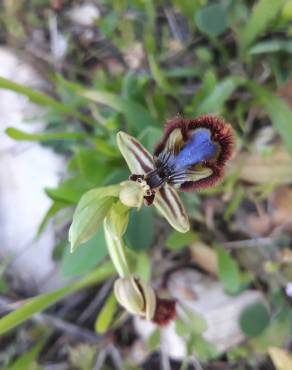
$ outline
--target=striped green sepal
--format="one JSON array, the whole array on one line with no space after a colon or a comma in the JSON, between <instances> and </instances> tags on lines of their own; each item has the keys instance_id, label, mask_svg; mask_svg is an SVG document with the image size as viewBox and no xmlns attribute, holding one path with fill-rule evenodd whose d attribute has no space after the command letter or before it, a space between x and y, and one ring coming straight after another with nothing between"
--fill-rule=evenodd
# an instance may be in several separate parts
<instances>
[{"instance_id":1,"label":"striped green sepal","mask_svg":"<svg viewBox=\"0 0 292 370\"><path fill-rule=\"evenodd\" d=\"M167 184L165 184L160 190L156 192L154 201L154 205L162 215L166 218L170 225L178 231L183 233L188 231L190 227L188 217L185 209L183 204L180 199L176 191Z\"/></svg>"},{"instance_id":2,"label":"striped green sepal","mask_svg":"<svg viewBox=\"0 0 292 370\"><path fill-rule=\"evenodd\" d=\"M129 168L132 174L137 174L141 175L149 172L154 169L153 158L151 154L145 149L141 143L133 137L121 131L117 135L117 144L121 153L126 161Z\"/></svg>"}]
</instances>

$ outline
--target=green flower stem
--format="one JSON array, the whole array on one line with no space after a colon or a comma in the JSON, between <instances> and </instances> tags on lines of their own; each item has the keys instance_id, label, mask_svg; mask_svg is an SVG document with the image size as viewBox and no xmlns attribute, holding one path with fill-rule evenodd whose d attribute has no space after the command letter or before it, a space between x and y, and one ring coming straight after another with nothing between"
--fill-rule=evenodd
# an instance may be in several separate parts
<instances>
[{"instance_id":1,"label":"green flower stem","mask_svg":"<svg viewBox=\"0 0 292 370\"><path fill-rule=\"evenodd\" d=\"M127 260L126 254L125 247L122 237L128 223L128 208L124 206L118 201L111 209L109 213L104 220L104 227L105 237L110 257L117 272L120 277L127 277L131 275L129 266Z\"/></svg>"}]
</instances>

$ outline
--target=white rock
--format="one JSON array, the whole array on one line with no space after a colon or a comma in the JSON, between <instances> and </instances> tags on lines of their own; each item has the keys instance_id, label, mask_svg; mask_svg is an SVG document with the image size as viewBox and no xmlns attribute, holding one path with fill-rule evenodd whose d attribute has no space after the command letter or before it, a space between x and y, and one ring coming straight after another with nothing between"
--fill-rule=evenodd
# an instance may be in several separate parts
<instances>
[{"instance_id":1,"label":"white rock","mask_svg":"<svg viewBox=\"0 0 292 370\"><path fill-rule=\"evenodd\" d=\"M95 20L100 18L100 12L98 8L93 4L89 2L90 3L85 3L81 5L77 5L72 8L68 13L68 17L70 18L72 22L82 26L90 26L94 25Z\"/></svg>"},{"instance_id":2,"label":"white rock","mask_svg":"<svg viewBox=\"0 0 292 370\"><path fill-rule=\"evenodd\" d=\"M199 314L207 321L208 329L204 332L203 337L215 347L220 352L224 352L237 345L245 339L244 335L241 331L238 322L241 311L247 306L259 301L264 302L264 298L258 291L252 290L247 290L237 296L230 296L225 293L221 283L212 279L207 276L193 270L189 269L179 271L171 275L168 283L169 291L173 298L177 299L178 305L177 316L184 320L183 311L178 308L183 307L192 312ZM161 331L161 345L167 354L172 358L178 360L184 359L186 355L186 339L177 335L175 331L175 324L172 323ZM143 340L147 340L155 329L155 325L139 318L135 317L134 321L136 330Z\"/></svg>"},{"instance_id":3,"label":"white rock","mask_svg":"<svg viewBox=\"0 0 292 370\"><path fill-rule=\"evenodd\" d=\"M23 283L28 291L44 291L55 288L62 283L55 272L56 268L51 256L55 242L54 231L51 224L39 240L34 240L39 223L51 204L49 199L44 192L44 187L52 187L57 185L60 173L64 167L62 158L54 153L49 149L43 147L37 143L17 142L9 138L5 133L5 129L11 126L29 132L41 131L43 124L40 117L42 112L39 108L29 102L27 98L8 90L0 89L0 221L1 246L0 253L3 260L11 260L10 272L14 279ZM44 87L44 83L31 67L20 60L8 48L0 48L0 76L34 88ZM33 117L39 117L33 122L27 120Z\"/></svg>"}]
</instances>

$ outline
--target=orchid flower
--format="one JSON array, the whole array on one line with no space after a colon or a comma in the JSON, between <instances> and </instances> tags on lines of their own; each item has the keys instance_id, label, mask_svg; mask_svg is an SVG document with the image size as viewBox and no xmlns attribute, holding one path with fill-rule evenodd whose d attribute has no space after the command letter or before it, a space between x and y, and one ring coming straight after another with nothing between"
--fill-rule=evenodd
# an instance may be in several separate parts
<instances>
[{"instance_id":1,"label":"orchid flower","mask_svg":"<svg viewBox=\"0 0 292 370\"><path fill-rule=\"evenodd\" d=\"M152 287L132 272L128 263L126 249L123 239L124 234L128 224L128 216L130 208L135 207L139 209L143 204L147 206L154 205L161 214L165 217L172 227L181 232L187 232L190 228L188 217L183 204L178 195L177 191L191 191L214 185L222 178L224 166L231 155L233 143L232 128L221 119L210 115L194 119L175 118L167 123L162 140L158 144L152 156L138 140L123 132L117 133L117 144L130 169L131 173L129 180L116 185L93 189L83 195L75 211L69 233L72 252L80 245L92 238L103 220L105 238L111 259L119 276L114 285L115 295L119 303L129 312L143 317L160 325L165 325L175 317L175 300L160 298Z\"/></svg>"},{"instance_id":2,"label":"orchid flower","mask_svg":"<svg viewBox=\"0 0 292 370\"><path fill-rule=\"evenodd\" d=\"M233 136L231 127L221 119L210 114L196 119L190 119L176 118L169 121L166 125L163 138L157 146L152 156L137 139L121 131L117 135L117 144L132 174L128 181L121 184L120 201L129 207L141 207L143 203L148 206L153 204L157 209L167 220L173 228L180 232L187 232L190 228L188 217L183 204L178 195L177 190L187 192L215 185L222 177L225 163L231 157L233 142Z\"/></svg>"}]
</instances>

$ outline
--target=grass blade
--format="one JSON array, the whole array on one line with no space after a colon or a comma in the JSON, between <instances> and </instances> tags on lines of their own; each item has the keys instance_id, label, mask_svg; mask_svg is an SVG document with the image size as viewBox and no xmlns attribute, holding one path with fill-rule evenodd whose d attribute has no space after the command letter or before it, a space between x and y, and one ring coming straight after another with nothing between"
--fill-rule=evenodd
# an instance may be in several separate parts
<instances>
[{"instance_id":1,"label":"grass blade","mask_svg":"<svg viewBox=\"0 0 292 370\"><path fill-rule=\"evenodd\" d=\"M46 309L61 299L68 295L78 291L89 286L97 284L113 275L115 271L111 263L107 262L100 266L93 272L89 274L84 278L78 281L68 285L51 293L40 295L34 298L29 299L24 302L22 306L13 312L7 315L0 320L0 335L5 333L19 325L27 320L35 314Z\"/></svg>"}]
</instances>

